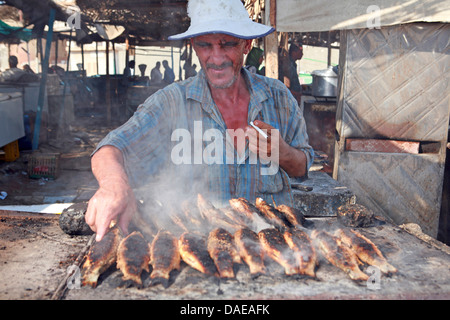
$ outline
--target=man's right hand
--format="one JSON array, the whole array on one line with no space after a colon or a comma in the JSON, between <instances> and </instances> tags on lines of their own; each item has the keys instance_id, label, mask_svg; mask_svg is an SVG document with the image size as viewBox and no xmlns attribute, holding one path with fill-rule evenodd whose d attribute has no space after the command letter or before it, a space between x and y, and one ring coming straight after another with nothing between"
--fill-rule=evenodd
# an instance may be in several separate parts
<instances>
[{"instance_id":1,"label":"man's right hand","mask_svg":"<svg viewBox=\"0 0 450 320\"><path fill-rule=\"evenodd\" d=\"M112 221L116 222L120 229L126 234L128 233L128 227L133 215L137 209L137 203L133 192L128 182L128 178L124 169L122 152L118 149L111 146L104 146L97 151L93 156L91 160L92 171L99 184L99 188L93 197L90 199L85 217L86 222L96 234L96 240L99 242L108 231Z\"/></svg>"},{"instance_id":2,"label":"man's right hand","mask_svg":"<svg viewBox=\"0 0 450 320\"><path fill-rule=\"evenodd\" d=\"M109 230L111 222L115 221L124 234L128 234L128 226L132 218L136 211L136 201L133 192L129 187L115 183L109 187L100 187L95 194L89 201L87 211L85 216L86 222L96 234L96 241L100 241Z\"/></svg>"}]
</instances>

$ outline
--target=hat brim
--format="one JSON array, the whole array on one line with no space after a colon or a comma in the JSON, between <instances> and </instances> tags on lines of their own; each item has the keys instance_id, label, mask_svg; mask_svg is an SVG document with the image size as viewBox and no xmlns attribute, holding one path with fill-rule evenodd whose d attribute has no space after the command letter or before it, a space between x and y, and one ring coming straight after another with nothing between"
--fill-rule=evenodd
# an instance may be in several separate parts
<instances>
[{"instance_id":1,"label":"hat brim","mask_svg":"<svg viewBox=\"0 0 450 320\"><path fill-rule=\"evenodd\" d=\"M186 32L175 35L169 36L167 40L180 40L208 34L225 34L243 39L253 39L263 37L275 31L273 27L254 22L250 20L247 22L238 21L220 20L222 21L207 22L191 25Z\"/></svg>"}]
</instances>

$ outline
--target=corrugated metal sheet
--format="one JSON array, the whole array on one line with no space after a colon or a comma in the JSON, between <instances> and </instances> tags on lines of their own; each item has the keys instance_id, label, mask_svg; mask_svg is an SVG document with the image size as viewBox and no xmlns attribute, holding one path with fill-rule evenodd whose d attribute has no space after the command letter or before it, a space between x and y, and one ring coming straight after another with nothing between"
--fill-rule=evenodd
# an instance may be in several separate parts
<instances>
[{"instance_id":1,"label":"corrugated metal sheet","mask_svg":"<svg viewBox=\"0 0 450 320\"><path fill-rule=\"evenodd\" d=\"M445 156L449 119L449 69L450 25L437 23L417 23L374 29L347 30L342 32L340 63L340 95L337 114L337 131L340 137L337 146L338 150L335 161L335 178L352 189L357 197L357 202L363 203L391 218L397 223L414 222L419 224L427 234L435 237L437 233ZM345 142L346 138L378 138L421 142L421 153L417 155L409 154L362 152L345 152Z\"/></svg>"},{"instance_id":2,"label":"corrugated metal sheet","mask_svg":"<svg viewBox=\"0 0 450 320\"><path fill-rule=\"evenodd\" d=\"M309 1L311 0L276 0L276 19L277 31L284 32L313 32L334 30L355 29L366 28L377 25L382 27L414 22L450 22L450 2L439 0L380 0L376 1L370 0L339 0L335 1L321 0ZM270 0L265 0L266 4L266 11L270 6L267 4Z\"/></svg>"}]
</instances>

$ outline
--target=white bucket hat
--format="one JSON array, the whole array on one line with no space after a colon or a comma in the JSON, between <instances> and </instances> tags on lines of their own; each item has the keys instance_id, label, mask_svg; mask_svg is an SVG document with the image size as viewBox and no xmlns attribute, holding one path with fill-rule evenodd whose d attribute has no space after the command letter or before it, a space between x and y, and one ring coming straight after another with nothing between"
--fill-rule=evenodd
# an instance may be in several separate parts
<instances>
[{"instance_id":1,"label":"white bucket hat","mask_svg":"<svg viewBox=\"0 0 450 320\"><path fill-rule=\"evenodd\" d=\"M276 30L272 27L257 23L251 20L247 11L240 0L189 0L187 11L191 21L190 26L186 32L168 37L169 40L178 40L190 38L201 35L216 33L221 33L244 39L253 39L265 36Z\"/></svg>"}]
</instances>

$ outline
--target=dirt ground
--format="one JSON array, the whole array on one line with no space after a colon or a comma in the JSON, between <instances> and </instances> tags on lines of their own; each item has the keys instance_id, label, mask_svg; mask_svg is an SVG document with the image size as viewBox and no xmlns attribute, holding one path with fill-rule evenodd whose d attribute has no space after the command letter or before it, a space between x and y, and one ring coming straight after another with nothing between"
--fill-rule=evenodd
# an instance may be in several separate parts
<instances>
[{"instance_id":1,"label":"dirt ground","mask_svg":"<svg viewBox=\"0 0 450 320\"><path fill-rule=\"evenodd\" d=\"M50 299L71 265L87 241L88 236L71 237L63 233L58 224L58 216L34 214L12 214L0 213L0 266L1 271L0 280L0 299L11 300L33 300Z\"/></svg>"},{"instance_id":2,"label":"dirt ground","mask_svg":"<svg viewBox=\"0 0 450 320\"><path fill-rule=\"evenodd\" d=\"M43 214L34 213L28 214L0 210L0 299L49 299L64 276L67 270L87 241L87 237L72 237L61 231L58 223L59 215ZM7 193L6 199L0 200L0 206L79 202L88 200L95 192L98 185L91 172L90 165L90 156L96 144L113 128L120 124L106 125L104 117L91 115L87 117L78 117L76 122L69 127L63 137L56 139L55 132L49 129L47 137L39 146L38 152L60 153L60 171L57 179L29 179L27 172L28 158L32 151L21 150L19 159L13 162L0 161L0 190Z\"/></svg>"}]
</instances>

